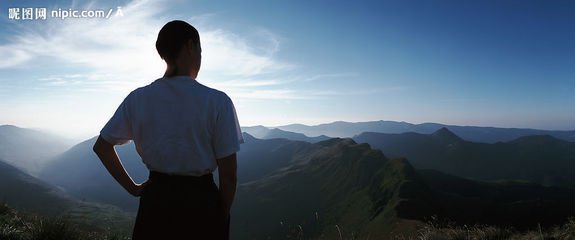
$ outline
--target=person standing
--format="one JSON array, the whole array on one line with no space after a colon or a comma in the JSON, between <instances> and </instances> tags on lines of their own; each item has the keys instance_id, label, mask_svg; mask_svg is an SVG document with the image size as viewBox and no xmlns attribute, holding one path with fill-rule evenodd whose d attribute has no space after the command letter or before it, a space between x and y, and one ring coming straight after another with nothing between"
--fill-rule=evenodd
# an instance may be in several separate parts
<instances>
[{"instance_id":1,"label":"person standing","mask_svg":"<svg viewBox=\"0 0 575 240\"><path fill-rule=\"evenodd\" d=\"M243 140L235 109L231 99L223 92L204 86L196 80L201 64L201 49L199 33L192 25L180 20L175 20L164 25L157 36L156 49L167 65L164 76L150 84L132 91L123 101L101 131L93 149L109 172L122 187L133 196L140 197L140 201L132 238L136 240L149 239L229 239L229 229L230 211L235 195L237 179L237 162L236 155ZM134 141L138 153L150 172L149 179L141 184L136 184L127 173L114 149L114 145L126 144L130 140ZM217 169L219 174L219 189L214 182L212 172Z\"/></svg>"}]
</instances>

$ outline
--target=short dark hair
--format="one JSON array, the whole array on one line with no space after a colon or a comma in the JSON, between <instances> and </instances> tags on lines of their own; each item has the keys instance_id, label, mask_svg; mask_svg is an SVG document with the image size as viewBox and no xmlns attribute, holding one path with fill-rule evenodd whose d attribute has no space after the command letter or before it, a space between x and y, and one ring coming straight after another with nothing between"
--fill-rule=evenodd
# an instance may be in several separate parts
<instances>
[{"instance_id":1,"label":"short dark hair","mask_svg":"<svg viewBox=\"0 0 575 240\"><path fill-rule=\"evenodd\" d=\"M181 49L190 39L200 47L200 39L198 31L191 25L184 21L180 20L175 20L169 22L164 25L158 34L156 44L156 48L161 58L165 60L169 64L175 64L175 61Z\"/></svg>"}]
</instances>

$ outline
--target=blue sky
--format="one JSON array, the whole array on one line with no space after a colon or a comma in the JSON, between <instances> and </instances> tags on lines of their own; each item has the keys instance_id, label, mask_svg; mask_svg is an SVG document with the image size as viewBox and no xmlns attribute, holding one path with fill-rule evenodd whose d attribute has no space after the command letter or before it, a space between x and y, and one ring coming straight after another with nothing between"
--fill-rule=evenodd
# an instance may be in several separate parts
<instances>
[{"instance_id":1,"label":"blue sky","mask_svg":"<svg viewBox=\"0 0 575 240\"><path fill-rule=\"evenodd\" d=\"M64 1L23 1L9 0L0 2L0 104L0 123L44 129L75 138L95 136L121 101L132 89L150 83L163 74L164 65L153 48L157 32L166 21L182 18L197 27L201 34L203 49L203 66L197 81L228 93L233 98L242 126L261 125L274 126L293 123L316 124L337 121L397 120L415 123L436 122L445 124L575 130L575 2L569 1L260 1L102 1L95 2ZM114 14L108 19L53 18L49 15L46 20L9 20L9 8L47 8L48 12L59 9L90 10L113 10ZM119 6L123 15L116 15Z\"/></svg>"}]
</instances>

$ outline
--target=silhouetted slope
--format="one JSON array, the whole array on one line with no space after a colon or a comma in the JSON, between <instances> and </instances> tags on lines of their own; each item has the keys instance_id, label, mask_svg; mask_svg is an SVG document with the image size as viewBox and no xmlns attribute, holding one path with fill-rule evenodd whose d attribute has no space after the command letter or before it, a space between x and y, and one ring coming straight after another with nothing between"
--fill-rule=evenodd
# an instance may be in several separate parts
<instances>
[{"instance_id":1,"label":"silhouetted slope","mask_svg":"<svg viewBox=\"0 0 575 240\"><path fill-rule=\"evenodd\" d=\"M539 227L550 227L562 224L569 218L575 216L575 191L570 189L551 187L543 187L535 184L519 183L491 183L477 182L449 175L433 170L422 170L417 173L422 176L425 182L433 191L443 206L438 216L447 221L454 221L459 224L484 224L502 226L511 226L522 230L533 229Z\"/></svg>"},{"instance_id":2,"label":"silhouetted slope","mask_svg":"<svg viewBox=\"0 0 575 240\"><path fill-rule=\"evenodd\" d=\"M505 143L488 144L463 141L445 128L431 135L412 133L398 134L364 133L353 138L358 142L367 143L393 157L407 157L415 167L423 169L434 169L459 176L485 180L516 179L531 181L550 186L575 186L575 143L567 142L548 136L529 136Z\"/></svg>"},{"instance_id":3,"label":"silhouetted slope","mask_svg":"<svg viewBox=\"0 0 575 240\"><path fill-rule=\"evenodd\" d=\"M116 205L127 211L136 211L138 206L138 199L128 194L112 177L106 170L98 158L92 150L96 137L75 146L52 161L40 174L40 178L61 187L77 198ZM293 141L282 139L261 140L244 133L245 143L241 145L241 149L238 155L238 182L243 182L255 180L279 169L289 165L293 155L301 149L312 144L305 142ZM144 181L148 175L148 171L136 151L133 143L115 147L121 160L131 176L138 182Z\"/></svg>"},{"instance_id":4,"label":"silhouetted slope","mask_svg":"<svg viewBox=\"0 0 575 240\"><path fill-rule=\"evenodd\" d=\"M241 183L255 180L280 169L289 166L293 156L299 151L311 145L310 143L298 141L292 141L285 139L275 139L263 140L255 138L248 134L244 133L244 144L241 145L241 149L238 155L239 166L238 173L238 181Z\"/></svg>"},{"instance_id":5,"label":"silhouetted slope","mask_svg":"<svg viewBox=\"0 0 575 240\"><path fill-rule=\"evenodd\" d=\"M277 127L283 130L301 133L311 136L315 136L324 135L332 137L353 137L353 136L363 132L375 132L398 133L407 132L411 130L412 124L404 122L383 121L363 122L354 123L341 121L336 121L336 122L311 126L300 124L294 124Z\"/></svg>"},{"instance_id":6,"label":"silhouetted slope","mask_svg":"<svg viewBox=\"0 0 575 240\"><path fill-rule=\"evenodd\" d=\"M61 138L56 136L35 130L17 127L10 125L0 125L0 159L9 164L27 172L28 173L34 175L38 173L44 162L57 155L65 151L71 145Z\"/></svg>"},{"instance_id":7,"label":"silhouetted slope","mask_svg":"<svg viewBox=\"0 0 575 240\"><path fill-rule=\"evenodd\" d=\"M10 165L1 161L0 162L0 200L20 210L36 212L43 214L54 215L58 214L72 206L75 202L70 198L65 196L61 191L50 185L37 179Z\"/></svg>"},{"instance_id":8,"label":"silhouetted slope","mask_svg":"<svg viewBox=\"0 0 575 240\"><path fill-rule=\"evenodd\" d=\"M533 225L539 222L544 226L562 221L567 215L575 215L573 209L565 204L573 200L571 190L541 187L510 182L495 184L480 183L440 173L415 171L408 160L402 158L389 160L380 150L374 150L367 144L358 144L350 139L331 139L313 144L305 142L282 139L261 140L244 133L245 142L241 147L238 170L240 185L232 215L233 239L261 239L310 238L339 239L339 232L335 230L336 225L341 229L343 239L358 238L382 239L391 232L398 233L413 232L414 226L433 216L459 223L480 223L515 224L520 227ZM441 129L434 134L426 135L412 133L381 136L377 134L372 136L381 143L395 146L390 150L419 153L414 157L425 157L420 163L455 166L452 170L467 169L481 169L482 164L502 160L492 157L509 153L531 155L538 149L551 149L545 155L571 147L571 143L542 136L523 138L508 143L488 144L477 144L464 141L446 129ZM130 197L106 171L91 149L95 139L90 139L72 148L46 169L43 176L57 183L78 197L114 204L133 211L137 208L137 198ZM117 148L120 156L132 175L143 180L148 174L131 144ZM493 159L478 162L477 154L488 151ZM517 166L520 160L508 160ZM501 168L493 172L497 174L505 169ZM444 158L452 155L458 158ZM514 172L523 172L514 168ZM552 216L544 212L556 214Z\"/></svg>"},{"instance_id":9,"label":"silhouetted slope","mask_svg":"<svg viewBox=\"0 0 575 240\"><path fill-rule=\"evenodd\" d=\"M262 126L256 126L252 127L242 127L242 131L243 131L257 138L262 139L273 139L278 138L299 141L314 143L322 141L329 139L330 138L324 135L313 137L309 137L301 133L298 133L286 131L276 128L269 128Z\"/></svg>"},{"instance_id":10,"label":"silhouetted slope","mask_svg":"<svg viewBox=\"0 0 575 240\"><path fill-rule=\"evenodd\" d=\"M575 216L575 191L566 188L544 187L531 183L510 182L488 183L474 181L430 170L415 170L406 159L388 159L380 151L371 149L368 144L357 144L349 139L332 139L303 147L294 154L288 166L261 179L240 185L233 213L233 237L239 239L274 239L295 238L312 239L316 238L339 239L339 232L333 228L337 225L342 231L344 240L353 237L360 239L384 239L391 236L392 231L396 234L413 232L416 226L434 217L441 222L450 222L454 224L494 224L522 229L533 228L539 224L544 227L562 224L569 216ZM429 142L440 142L446 145L467 144L448 131L444 130L432 135L424 135Z\"/></svg>"},{"instance_id":11,"label":"silhouetted slope","mask_svg":"<svg viewBox=\"0 0 575 240\"><path fill-rule=\"evenodd\" d=\"M440 129L431 134L432 137L437 140L441 142L450 144L451 143L458 143L463 142L463 139L456 135L448 129L444 127Z\"/></svg>"},{"instance_id":12,"label":"silhouetted slope","mask_svg":"<svg viewBox=\"0 0 575 240\"><path fill-rule=\"evenodd\" d=\"M356 122L357 123L337 121L336 122L311 126L300 124L294 124L276 127L283 130L300 133L310 136L315 136L324 135L332 137L353 137L364 132L372 132L394 134L413 132L423 134L430 134L442 128L447 128L453 132L458 136L468 141L487 143L492 143L509 141L521 137L535 135L549 135L567 141L575 142L575 131L557 131L530 129L510 128L481 127L469 126L456 126L433 123L413 124L404 122L384 121Z\"/></svg>"},{"instance_id":13,"label":"silhouetted slope","mask_svg":"<svg viewBox=\"0 0 575 240\"><path fill-rule=\"evenodd\" d=\"M347 233L355 232L355 236L365 236L369 233L390 231L391 223L398 217L418 219L432 212L430 192L426 188L415 176L413 170L405 160L389 160L379 151L373 150L366 144L357 144L350 139L332 139L311 145L295 155L291 166L265 178L240 186L234 212L234 231L239 239L274 239L284 236L300 226L304 232L304 238L317 237L322 235L329 239L337 239L335 225L345 228ZM406 209L399 214L395 209Z\"/></svg>"},{"instance_id":14,"label":"silhouetted slope","mask_svg":"<svg viewBox=\"0 0 575 240\"><path fill-rule=\"evenodd\" d=\"M271 129L264 126L259 125L257 126L245 127L241 127L242 132L245 133L246 133L255 138L261 139L265 139L266 136L269 132L270 130Z\"/></svg>"},{"instance_id":15,"label":"silhouetted slope","mask_svg":"<svg viewBox=\"0 0 575 240\"><path fill-rule=\"evenodd\" d=\"M107 171L99 159L91 149L97 138L92 138L76 145L69 150L62 154L43 169L39 177L66 190L71 195L81 199L111 204L118 206L125 210L134 211L139 207L137 203L138 199L128 194L113 178ZM132 143L126 145L115 147L122 161L124 166L135 181L140 182L144 181L148 175L148 171L143 164Z\"/></svg>"}]
</instances>

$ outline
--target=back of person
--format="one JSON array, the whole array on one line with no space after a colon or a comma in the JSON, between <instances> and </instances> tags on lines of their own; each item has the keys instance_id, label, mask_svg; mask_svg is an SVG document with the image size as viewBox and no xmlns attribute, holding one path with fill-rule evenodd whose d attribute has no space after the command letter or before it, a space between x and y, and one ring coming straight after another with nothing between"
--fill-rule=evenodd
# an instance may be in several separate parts
<instances>
[{"instance_id":1,"label":"back of person","mask_svg":"<svg viewBox=\"0 0 575 240\"><path fill-rule=\"evenodd\" d=\"M157 51L167 64L166 73L163 77L146 86L134 90L127 96L101 131L94 150L108 171L127 192L141 199L132 238L136 240L149 239L229 239L229 214L235 194L237 179L236 153L243 141L234 106L231 100L225 93L205 86L196 81L201 63L201 47L197 30L183 21L173 21L168 23L160 30L156 44ZM134 141L137 151L150 171L149 179L141 184L135 184L124 168L114 149L114 145L124 144L130 140ZM212 173L219 169L219 189L214 182Z\"/></svg>"},{"instance_id":2,"label":"back of person","mask_svg":"<svg viewBox=\"0 0 575 240\"><path fill-rule=\"evenodd\" d=\"M209 88L186 76L176 76L158 79L151 84L136 90L130 94L128 103L129 114L133 116L131 124L132 131L136 133L133 137L138 152L150 170L181 175L201 176L210 172L217 167L214 159L230 153L225 152L216 157L212 146L217 138L216 134L222 131L237 131L225 126L217 126L218 119L235 114L230 107L231 100L225 93Z\"/></svg>"}]
</instances>

